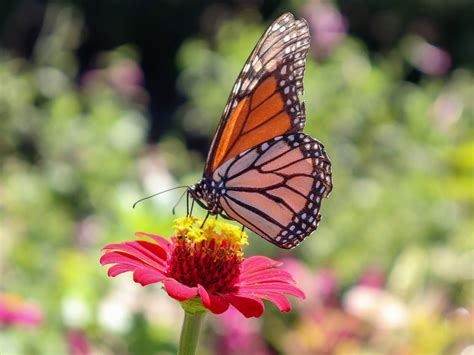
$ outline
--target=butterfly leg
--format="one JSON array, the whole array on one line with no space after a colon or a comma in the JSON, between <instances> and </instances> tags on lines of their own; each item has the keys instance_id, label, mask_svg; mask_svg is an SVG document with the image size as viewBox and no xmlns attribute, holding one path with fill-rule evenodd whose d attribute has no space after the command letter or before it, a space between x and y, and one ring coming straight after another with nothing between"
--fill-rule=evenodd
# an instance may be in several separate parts
<instances>
[{"instance_id":1,"label":"butterfly leg","mask_svg":"<svg viewBox=\"0 0 474 355\"><path fill-rule=\"evenodd\" d=\"M186 196L186 217L189 217L189 193L190 192L186 191L187 195Z\"/></svg>"},{"instance_id":2,"label":"butterfly leg","mask_svg":"<svg viewBox=\"0 0 474 355\"><path fill-rule=\"evenodd\" d=\"M234 218L230 217L227 213L223 212L219 214L225 219L228 220L234 220Z\"/></svg>"},{"instance_id":3,"label":"butterfly leg","mask_svg":"<svg viewBox=\"0 0 474 355\"><path fill-rule=\"evenodd\" d=\"M189 203L190 195L189 191L187 191L186 202L186 217L189 217L190 215L190 205Z\"/></svg>"},{"instance_id":4,"label":"butterfly leg","mask_svg":"<svg viewBox=\"0 0 474 355\"><path fill-rule=\"evenodd\" d=\"M202 224L200 228L203 228L210 214L210 212L208 211L205 218L204 219Z\"/></svg>"},{"instance_id":5,"label":"butterfly leg","mask_svg":"<svg viewBox=\"0 0 474 355\"><path fill-rule=\"evenodd\" d=\"M246 226L242 225L241 232L241 237L242 237L244 233L245 227Z\"/></svg>"},{"instance_id":6,"label":"butterfly leg","mask_svg":"<svg viewBox=\"0 0 474 355\"><path fill-rule=\"evenodd\" d=\"M188 216L191 216L192 215L195 201L193 198L191 201L191 205L188 211ZM188 206L189 208L189 205Z\"/></svg>"}]
</instances>

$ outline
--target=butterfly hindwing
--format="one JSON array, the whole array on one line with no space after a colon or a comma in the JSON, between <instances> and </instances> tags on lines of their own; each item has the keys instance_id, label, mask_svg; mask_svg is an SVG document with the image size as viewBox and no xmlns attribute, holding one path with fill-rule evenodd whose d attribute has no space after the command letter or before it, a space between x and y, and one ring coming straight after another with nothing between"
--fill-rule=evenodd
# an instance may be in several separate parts
<instances>
[{"instance_id":1,"label":"butterfly hindwing","mask_svg":"<svg viewBox=\"0 0 474 355\"><path fill-rule=\"evenodd\" d=\"M259 41L243 68L234 86L225 109L211 147L205 167L205 175L210 176L221 165L238 154L282 134L301 131L304 127L305 115L304 104L298 97L303 91L303 79L305 60L309 47L310 39L308 25L304 19L295 19L292 14L288 13L278 18L268 29Z\"/></svg>"},{"instance_id":2,"label":"butterfly hindwing","mask_svg":"<svg viewBox=\"0 0 474 355\"><path fill-rule=\"evenodd\" d=\"M319 223L320 217L319 211L322 198L327 197L332 188L332 174L330 162L324 150L323 145L316 140L302 133L293 133L277 137L271 140L239 154L225 163L216 170L213 176L213 181L224 184L224 192L219 200L222 207L228 215L259 235L282 248L292 248L296 246L316 229Z\"/></svg>"}]
</instances>

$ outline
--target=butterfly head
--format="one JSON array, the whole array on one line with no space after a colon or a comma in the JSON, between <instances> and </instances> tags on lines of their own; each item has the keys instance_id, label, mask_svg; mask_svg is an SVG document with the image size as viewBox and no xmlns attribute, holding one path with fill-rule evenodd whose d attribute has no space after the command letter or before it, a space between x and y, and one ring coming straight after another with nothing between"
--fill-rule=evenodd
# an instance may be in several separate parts
<instances>
[{"instance_id":1,"label":"butterfly head","mask_svg":"<svg viewBox=\"0 0 474 355\"><path fill-rule=\"evenodd\" d=\"M206 209L213 215L220 214L222 211L222 207L220 206L219 199L225 192L225 189L222 183L218 185L214 180L203 178L202 180L194 185L189 187L188 191L192 198L202 207ZM202 201L204 201L204 205Z\"/></svg>"}]
</instances>

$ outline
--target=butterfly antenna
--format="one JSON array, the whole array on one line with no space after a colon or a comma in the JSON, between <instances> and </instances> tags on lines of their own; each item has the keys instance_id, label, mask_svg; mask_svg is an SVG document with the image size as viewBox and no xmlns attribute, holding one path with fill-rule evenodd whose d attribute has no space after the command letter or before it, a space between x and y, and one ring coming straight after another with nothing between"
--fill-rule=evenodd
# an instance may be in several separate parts
<instances>
[{"instance_id":1,"label":"butterfly antenna","mask_svg":"<svg viewBox=\"0 0 474 355\"><path fill-rule=\"evenodd\" d=\"M132 208L136 208L134 207L139 203L143 201L151 198L161 194L167 192L177 189L182 188L187 188L190 186L184 185L186 186L181 186L175 187L162 191L138 200L133 204Z\"/></svg>"},{"instance_id":2,"label":"butterfly antenna","mask_svg":"<svg viewBox=\"0 0 474 355\"><path fill-rule=\"evenodd\" d=\"M176 203L173 207L172 210L172 214L175 215L175 212L176 208L182 199L184 195L189 191L185 190L181 195Z\"/></svg>"}]
</instances>

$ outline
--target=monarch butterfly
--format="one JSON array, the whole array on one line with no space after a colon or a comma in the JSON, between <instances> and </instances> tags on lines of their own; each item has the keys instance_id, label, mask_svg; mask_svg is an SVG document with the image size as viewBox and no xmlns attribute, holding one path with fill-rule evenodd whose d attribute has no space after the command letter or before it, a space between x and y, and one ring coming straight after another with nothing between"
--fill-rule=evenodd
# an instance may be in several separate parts
<instances>
[{"instance_id":1,"label":"monarch butterfly","mask_svg":"<svg viewBox=\"0 0 474 355\"><path fill-rule=\"evenodd\" d=\"M260 39L243 68L233 88L212 142L205 166L202 180L188 189L188 194L212 215L220 215L237 221L257 234L279 247L287 249L295 247L317 228L321 217L319 211L322 198L326 198L332 189L332 176L331 163L321 142L301 132L305 123L305 108L298 96L303 93L303 76L305 68L305 60L310 44L310 36L307 22L303 19L295 19L291 13L285 13L273 22Z\"/></svg>"}]
</instances>

